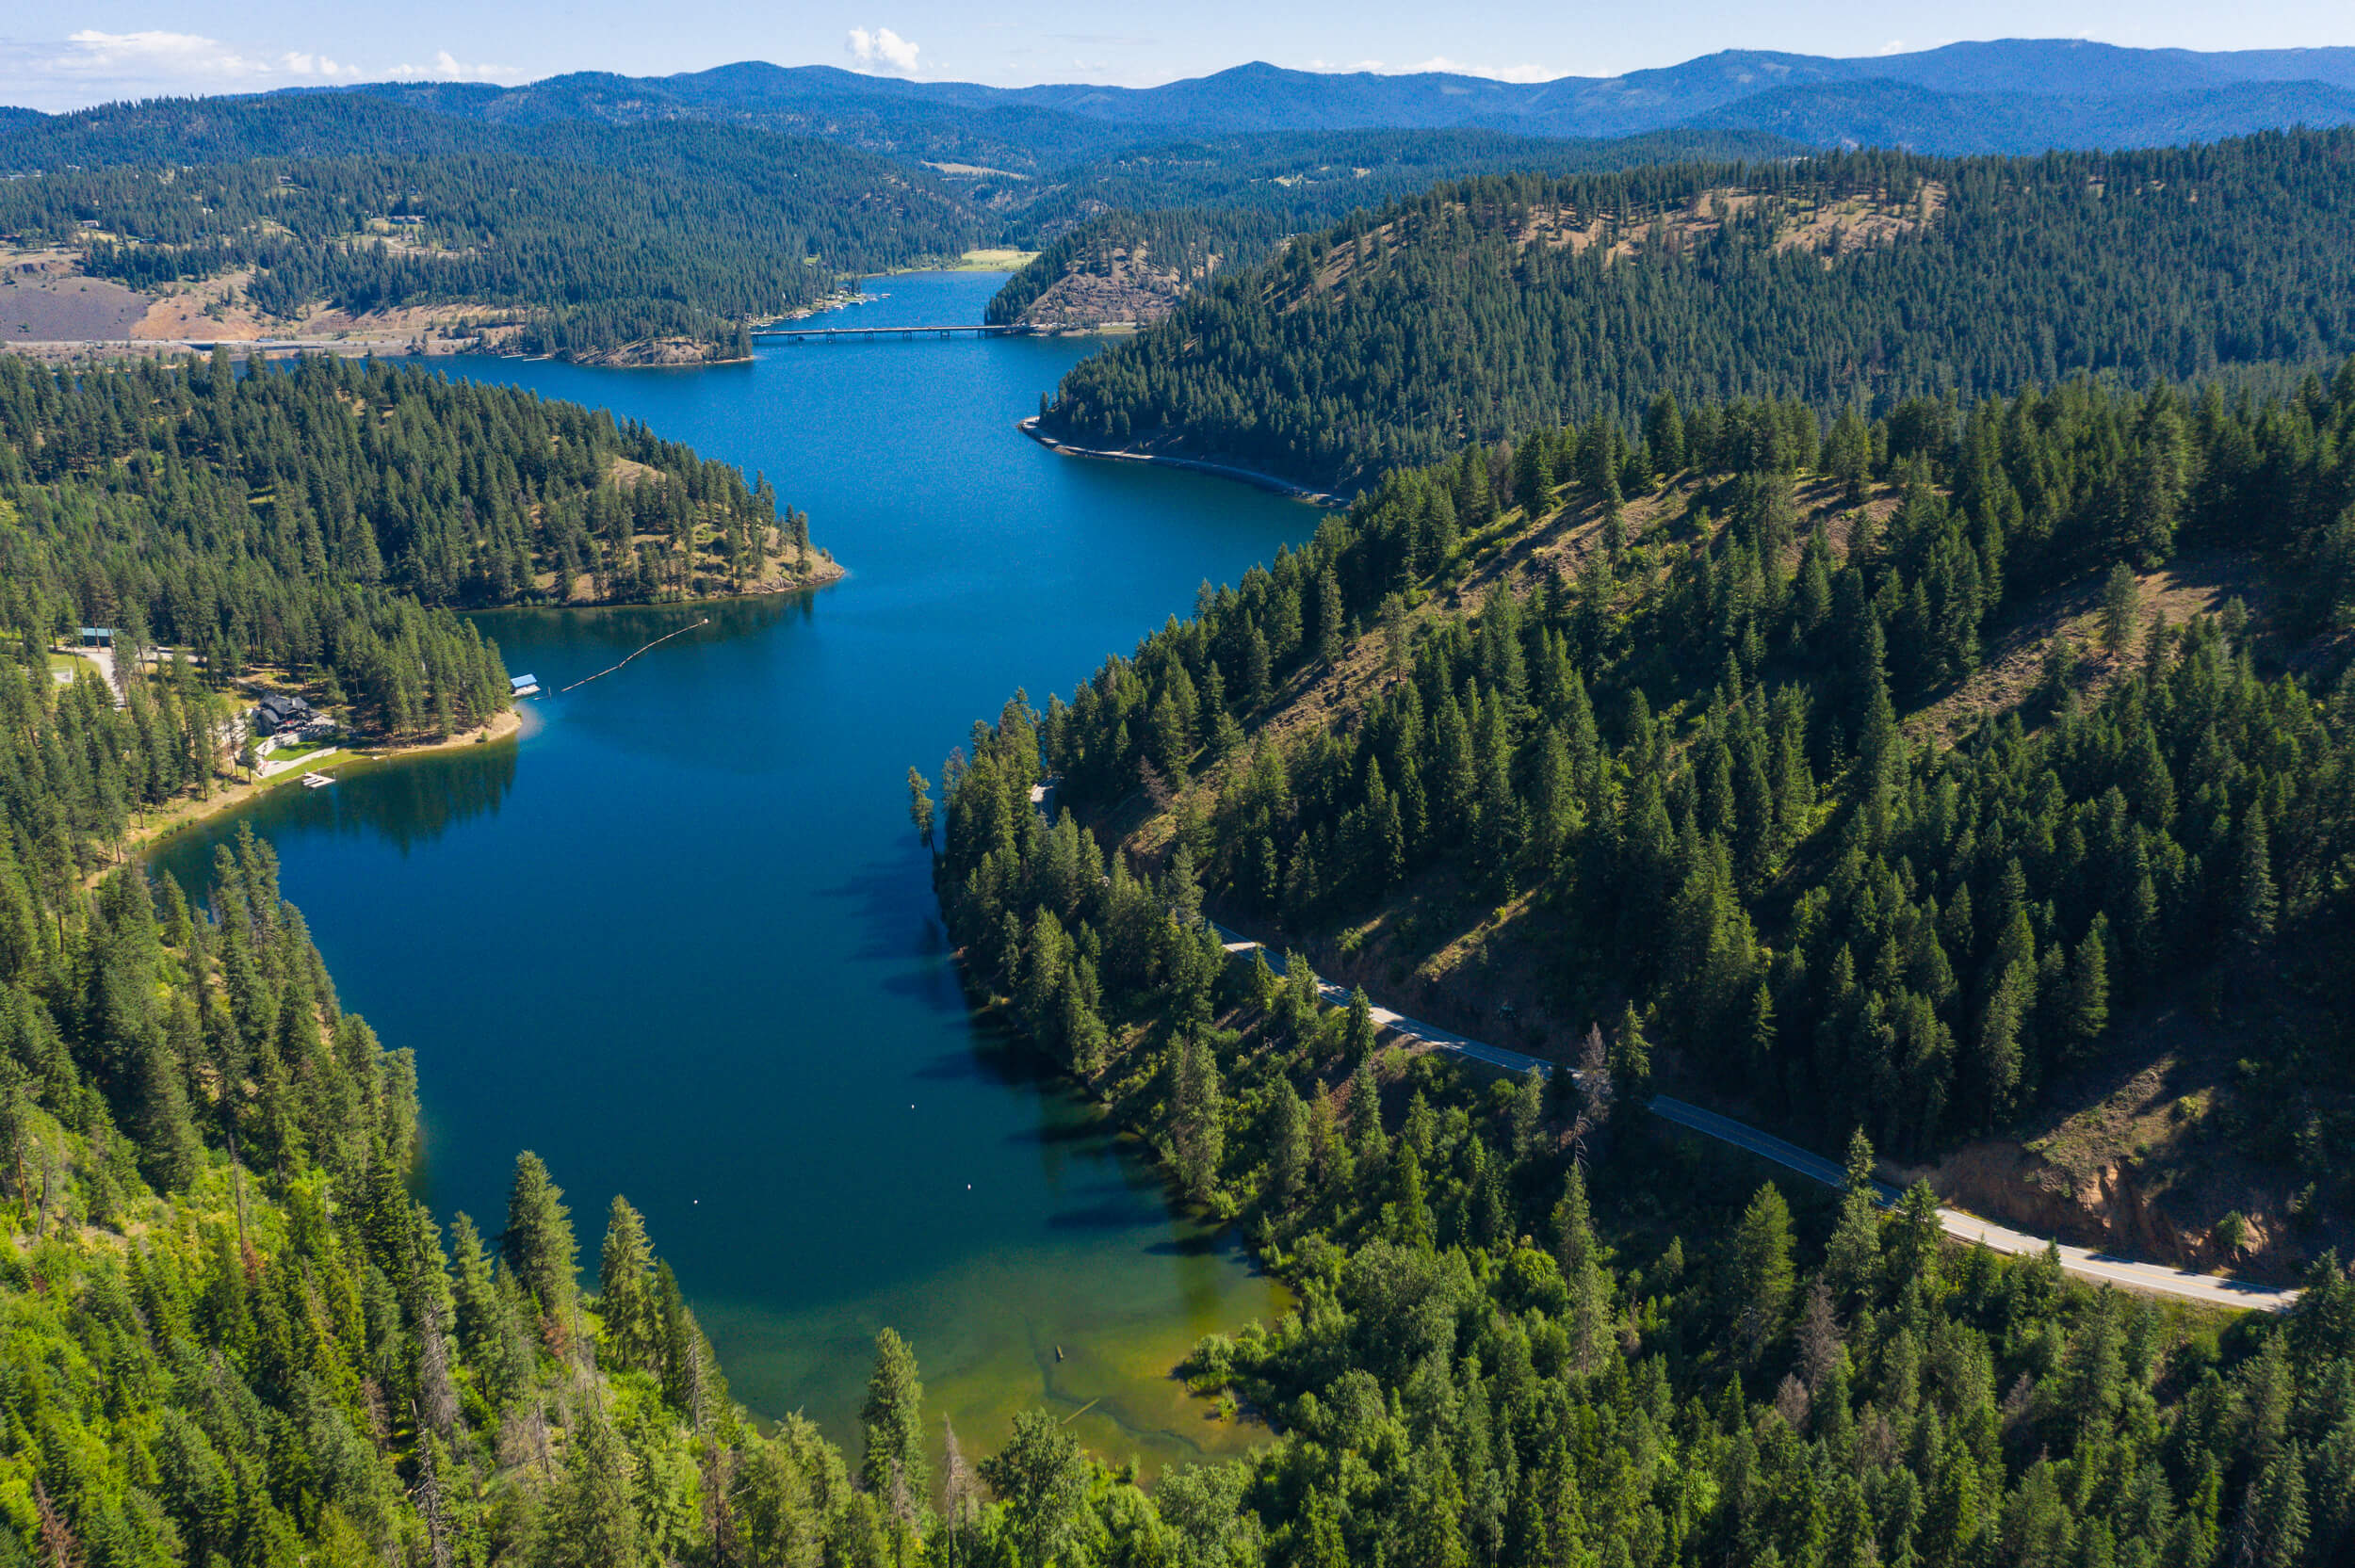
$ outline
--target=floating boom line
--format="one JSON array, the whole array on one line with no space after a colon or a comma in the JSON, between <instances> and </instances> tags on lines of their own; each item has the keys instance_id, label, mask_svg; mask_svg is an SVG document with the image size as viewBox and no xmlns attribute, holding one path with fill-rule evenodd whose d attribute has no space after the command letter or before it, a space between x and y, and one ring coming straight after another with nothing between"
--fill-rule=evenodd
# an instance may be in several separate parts
<instances>
[{"instance_id":1,"label":"floating boom line","mask_svg":"<svg viewBox=\"0 0 2355 1568\"><path fill-rule=\"evenodd\" d=\"M706 617L690 625L681 627L651 641L629 655L613 666L560 688L559 695L617 671L632 660L670 639L709 624L709 618Z\"/></svg>"}]
</instances>

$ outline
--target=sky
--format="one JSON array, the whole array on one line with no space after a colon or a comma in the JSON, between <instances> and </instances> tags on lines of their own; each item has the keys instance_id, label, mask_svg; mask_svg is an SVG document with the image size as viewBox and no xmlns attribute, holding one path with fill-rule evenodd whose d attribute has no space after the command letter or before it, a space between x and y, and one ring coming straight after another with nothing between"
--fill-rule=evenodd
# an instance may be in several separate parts
<instances>
[{"instance_id":1,"label":"sky","mask_svg":"<svg viewBox=\"0 0 2355 1568\"><path fill-rule=\"evenodd\" d=\"M125 97L252 91L356 81L434 78L519 82L580 69L655 76L750 59L1004 86L1079 81L1146 86L1257 59L1308 70L1455 71L1518 80L1622 73L1733 47L1854 57L1934 47L1962 38L2080 37L2126 45L2222 49L2355 43L2355 7L2347 0L2267 0L2254 8L2197 0L1981 0L1968 8L1969 34L1955 32L1963 9L1949 0L1661 0L1639 6L1579 0L1493 0L1478 7L1394 0L1190 0L1181 4L1042 4L1035 0L407 0L397 6L314 0L9 0L0 10L0 103L57 111Z\"/></svg>"}]
</instances>

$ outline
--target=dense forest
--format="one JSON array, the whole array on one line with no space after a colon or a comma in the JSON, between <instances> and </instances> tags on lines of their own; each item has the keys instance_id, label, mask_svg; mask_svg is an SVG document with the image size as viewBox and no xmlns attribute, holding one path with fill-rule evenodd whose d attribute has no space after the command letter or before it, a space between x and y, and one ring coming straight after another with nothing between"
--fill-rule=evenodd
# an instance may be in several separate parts
<instances>
[{"instance_id":1,"label":"dense forest","mask_svg":"<svg viewBox=\"0 0 2355 1568\"><path fill-rule=\"evenodd\" d=\"M293 320L323 303L354 314L411 306L469 304L507 311L521 323L507 347L585 358L652 339L691 338L718 354L748 352L744 324L811 306L857 275L959 252L985 236L985 221L923 172L826 142L714 125L552 125L528 133L463 124L356 97L222 105L196 103L94 112L89 126L43 126L0 137L0 164L32 175L0 183L0 232L26 244L77 245L85 270L141 288L249 273L240 298L267 316ZM173 137L201 125L202 163Z\"/></svg>"},{"instance_id":2,"label":"dense forest","mask_svg":"<svg viewBox=\"0 0 2355 1568\"><path fill-rule=\"evenodd\" d=\"M1136 149L1058 172L1052 180L976 185L969 199L1004 211L1009 241L1042 248L990 303L990 321L1013 321L1066 272L1105 270L1105 252L1145 243L1160 265L1178 265L1184 288L1197 286L1211 275L1200 264L1215 255L1220 270L1256 266L1288 234L1328 226L1353 211L1395 201L1441 181L1502 170L1556 176L1673 162L1762 160L1804 153L1803 145L1736 132L1661 132L1616 139L1551 140L1461 129L1432 131L1284 132L1207 138Z\"/></svg>"},{"instance_id":3,"label":"dense forest","mask_svg":"<svg viewBox=\"0 0 2355 1568\"><path fill-rule=\"evenodd\" d=\"M1870 1185L1877 1149L1912 1150L2004 1118L2121 1009L2180 972L2318 993L2337 1027L2253 1068L2284 1138L2342 1212L2350 1064L2342 975L2355 831L2355 715L2345 685L2257 671L2241 612L2171 628L2108 586L2224 534L2312 586L2269 634L2342 651L2355 604L2353 370L2273 404L2114 394L2082 380L1951 417L1936 403L1821 432L1802 405L1659 406L1640 441L1604 421L1395 477L1321 533L1038 712L1020 694L948 760L944 822L920 774L908 784L971 985L1154 1145L1189 1200L1242 1224L1302 1299L1282 1323L1203 1341L1188 1376L1280 1417L1286 1435L1226 1480L1255 1528L1200 1561L1284 1563L2326 1563L2355 1545L2355 1296L2335 1253L2319 1256L2285 1322L2219 1321L2067 1282L2056 1259L1946 1251L1926 1184L1885 1213ZM1549 1085L1380 1045L1364 995L1324 1009L1306 962L1233 963L1205 909L1298 933L1460 897L1553 913L1555 978L1601 1017ZM1916 737L1901 720L1979 647L1981 622L2091 573L2120 653L2103 693L2061 668L2030 712L1989 713L1958 746ZM1738 1156L1677 1142L1640 1108L1676 1057L1719 1095L1746 1091L1848 1156L1845 1195L1793 1202ZM1855 500L1840 539L1792 528L1802 478ZM1515 540L1584 543L1580 570L1505 573ZM1022 1560L1148 1561L1076 1528ZM1121 830L1157 851L1139 865L1080 819ZM1051 826L1031 792L1059 779Z\"/></svg>"},{"instance_id":4,"label":"dense forest","mask_svg":"<svg viewBox=\"0 0 2355 1568\"><path fill-rule=\"evenodd\" d=\"M1472 442L1608 413L1629 426L1663 392L1690 403L1745 396L1799 397L1827 417L1853 404L1882 413L1912 395L1975 399L2086 371L2132 385L2247 367L2313 364L2355 344L2355 213L2348 209L2355 132L2272 134L2198 149L1952 161L1867 152L1745 169L1696 166L1557 180L1504 176L1448 185L1295 243L1259 271L1216 283L1135 341L1085 362L1064 378L1048 422L1053 432L1084 446L1140 443L1259 466L1308 483L1361 485L1392 464L1425 462Z\"/></svg>"},{"instance_id":5,"label":"dense forest","mask_svg":"<svg viewBox=\"0 0 2355 1568\"><path fill-rule=\"evenodd\" d=\"M1255 1564L2067 1563L2329 1562L2355 1526L2355 1282L2326 1262L2286 1320L2217 1321L2068 1285L2047 1260L1944 1253L1919 1195L1884 1216L1860 1184L1841 1202L1790 1204L1771 1183L1728 1204L1660 1198L1740 1178L1622 1124L1604 1068L1550 1105L1533 1081L1486 1086L1429 1062L1388 1075L1359 1014L1318 1008L1301 983L1226 972L1183 867L1159 886L1103 862L1068 816L1050 832L1029 807L1040 734L1020 705L981 735L952 786L946 868L1039 898L988 979L1068 1062L1158 1134L1195 1200L1245 1220L1301 1296L1283 1321L1204 1339L1183 1369L1194 1386L1266 1412L1284 1432L1249 1459L1140 1479L1093 1461L1051 1414L1027 1412L978 1460L926 1416L917 1349L884 1332L852 1456L796 1415L760 1422L742 1410L637 1212L612 1199L588 1284L566 1197L536 1156L519 1155L504 1216L437 1221L406 1190L418 1134L414 1062L345 1011L265 844L222 848L199 899L130 870L52 882L37 871L48 843L90 857L71 802L89 786L94 680L58 691L39 664L0 663L9 763L0 780L0 1186L12 1243L0 1257L0 1559L40 1563L708 1565L1242 1568ZM1683 1181L1616 1183L1619 1160L1656 1159ZM956 915L976 956L992 930L961 900Z\"/></svg>"},{"instance_id":6,"label":"dense forest","mask_svg":"<svg viewBox=\"0 0 2355 1568\"><path fill-rule=\"evenodd\" d=\"M580 1290L577 1241L560 1191L534 1156L519 1156L507 1212L489 1232L459 1214L446 1229L409 1196L419 1126L414 1060L343 1010L300 914L280 897L273 853L248 833L219 850L200 902L136 869L111 869L90 888L79 867L105 861L104 829L89 813L140 759L136 736L91 675L57 691L35 651L0 668L0 1562L82 1565L453 1564L870 1563L902 1560L909 1525L887 1488L855 1486L841 1455L797 1416L761 1432L730 1398L708 1345L629 1205L611 1204L590 1297ZM151 713L142 680L133 681L130 714Z\"/></svg>"},{"instance_id":7,"label":"dense forest","mask_svg":"<svg viewBox=\"0 0 2355 1568\"><path fill-rule=\"evenodd\" d=\"M633 424L515 390L450 381L419 367L316 356L246 375L218 352L210 361L60 375L16 360L0 361L0 498L22 525L0 539L0 611L14 629L45 635L79 624L122 625L130 639L192 648L224 675L259 662L331 671L349 687L375 656L345 628L394 605L479 608L505 604L682 597L805 579L824 568L799 512L780 511L771 489Z\"/></svg>"},{"instance_id":8,"label":"dense forest","mask_svg":"<svg viewBox=\"0 0 2355 1568\"><path fill-rule=\"evenodd\" d=\"M1881 1147L1912 1157L2010 1122L2053 1076L2098 1049L2112 1015L2191 975L2205 1011L2263 993L2303 995L2320 1010L2249 1063L2235 1140L2296 1170L2309 1217L2355 1205L2338 1150L2355 1134L2355 1026L2344 991L2355 850L2355 689L2337 674L2355 619L2355 365L2282 399L2109 392L2086 380L1955 411L1918 400L1870 425L1849 412L1825 433L1802 404L1654 405L1634 432L1603 418L1389 477L1304 550L1200 600L1199 614L1113 662L1039 719L1043 764L1081 814L1098 818L1146 791L1219 908L1290 931L1377 933L1408 964L1507 912L1562 1012L1667 1039L1703 1077L1827 1142L1861 1124ZM2235 559L2264 605L2173 625L2142 606L2142 577L2184 551L2230 579ZM2012 696L1963 687L2002 632L2067 596L2100 601L2100 649L2057 636L2011 655L2025 671ZM1346 702L1324 685L1346 663L1358 673Z\"/></svg>"}]
</instances>

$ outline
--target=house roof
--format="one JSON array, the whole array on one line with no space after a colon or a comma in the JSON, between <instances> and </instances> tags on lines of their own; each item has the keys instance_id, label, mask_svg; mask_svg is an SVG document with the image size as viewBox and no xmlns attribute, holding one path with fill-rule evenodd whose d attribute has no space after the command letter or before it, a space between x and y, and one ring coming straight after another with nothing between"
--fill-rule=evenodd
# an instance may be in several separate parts
<instances>
[{"instance_id":1,"label":"house roof","mask_svg":"<svg viewBox=\"0 0 2355 1568\"><path fill-rule=\"evenodd\" d=\"M538 685L536 675L530 674L525 674L511 677L511 688L519 689L527 686L534 686Z\"/></svg>"}]
</instances>

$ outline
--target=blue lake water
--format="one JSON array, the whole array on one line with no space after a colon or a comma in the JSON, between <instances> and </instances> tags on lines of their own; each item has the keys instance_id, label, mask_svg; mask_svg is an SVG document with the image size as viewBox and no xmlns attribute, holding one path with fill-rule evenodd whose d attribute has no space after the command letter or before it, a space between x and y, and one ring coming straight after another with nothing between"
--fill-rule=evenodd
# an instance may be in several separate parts
<instances>
[{"instance_id":1,"label":"blue lake water","mask_svg":"<svg viewBox=\"0 0 2355 1568\"><path fill-rule=\"evenodd\" d=\"M764 346L752 364L691 371L588 370L552 363L458 361L457 373L601 407L770 477L852 575L814 595L714 606L484 615L511 668L544 684L522 739L380 766L318 792L292 788L169 843L156 859L192 886L240 818L271 840L349 1006L417 1057L429 1131L425 1188L438 1213L463 1209L495 1231L515 1151L536 1149L566 1190L590 1271L612 1194L635 1203L720 1350L737 1396L768 1415L801 1409L848 1439L878 1327L894 1324L916 1345L933 1403L972 1446L994 1447L1015 1409L1044 1401L1111 1460L1181 1461L1247 1442L1166 1376L1194 1337L1281 1310L1277 1287L1251 1273L1235 1245L1174 1217L1149 1167L969 1016L905 814L904 769L927 771L1019 686L1041 703L1191 604L1199 582L1229 580L1314 530L1314 510L1211 477L1057 458L1012 428L1089 346L1080 340L918 340ZM872 281L880 300L840 313L848 325L978 320L998 275L924 274ZM706 614L714 621L574 693L554 690Z\"/></svg>"}]
</instances>

